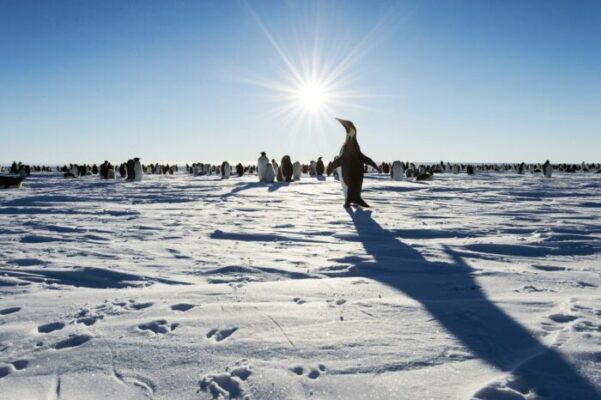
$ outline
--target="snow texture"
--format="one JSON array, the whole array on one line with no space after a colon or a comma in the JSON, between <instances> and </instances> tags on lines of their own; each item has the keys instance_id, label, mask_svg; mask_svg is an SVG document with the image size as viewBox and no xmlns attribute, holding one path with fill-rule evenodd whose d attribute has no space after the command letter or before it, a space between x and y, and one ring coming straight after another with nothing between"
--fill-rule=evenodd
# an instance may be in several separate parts
<instances>
[{"instance_id":1,"label":"snow texture","mask_svg":"<svg viewBox=\"0 0 601 400\"><path fill-rule=\"evenodd\" d=\"M104 181L92 176L67 180L55 174L37 174L26 180L21 190L0 190L0 398L4 400L33 399L474 399L601 399L601 175L556 173L549 179L530 174L482 173L475 176L438 174L430 182L392 181L385 175L366 175L363 197L373 208L344 210L340 182L303 176L301 182L261 184L255 175L222 180L219 176L147 175L142 182Z\"/></svg>"}]
</instances>

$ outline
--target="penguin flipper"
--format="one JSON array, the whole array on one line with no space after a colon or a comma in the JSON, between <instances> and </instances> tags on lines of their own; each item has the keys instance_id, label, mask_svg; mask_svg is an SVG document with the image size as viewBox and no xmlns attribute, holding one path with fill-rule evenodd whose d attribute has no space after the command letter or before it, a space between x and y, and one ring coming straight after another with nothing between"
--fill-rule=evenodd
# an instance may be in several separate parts
<instances>
[{"instance_id":1,"label":"penguin flipper","mask_svg":"<svg viewBox=\"0 0 601 400\"><path fill-rule=\"evenodd\" d=\"M381 169L380 168L372 159L368 157L363 154L361 154L363 163L371 166L376 169L379 173L381 173Z\"/></svg>"},{"instance_id":2,"label":"penguin flipper","mask_svg":"<svg viewBox=\"0 0 601 400\"><path fill-rule=\"evenodd\" d=\"M328 176L336 169L342 165L342 157L336 158L333 162L328 165L327 170L326 172Z\"/></svg>"}]
</instances>

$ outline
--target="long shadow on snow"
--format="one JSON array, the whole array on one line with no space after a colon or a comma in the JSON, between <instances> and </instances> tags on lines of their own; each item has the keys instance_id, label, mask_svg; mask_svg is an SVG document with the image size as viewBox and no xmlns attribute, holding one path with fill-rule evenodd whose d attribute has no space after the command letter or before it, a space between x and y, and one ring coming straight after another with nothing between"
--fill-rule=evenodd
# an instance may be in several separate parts
<instances>
[{"instance_id":1,"label":"long shadow on snow","mask_svg":"<svg viewBox=\"0 0 601 400\"><path fill-rule=\"evenodd\" d=\"M472 268L450 249L445 249L454 262L450 264L429 262L418 251L398 240L394 233L384 229L372 219L370 211L349 211L361 242L367 253L374 258L375 263L356 262L355 268L359 274L382 282L404 293L422 304L433 317L475 355L486 362L504 371L511 371L515 378L513 387L526 393L529 388L545 398L564 399L568 398L591 399L601 398L599 392L568 363L561 354L538 341L522 326L489 300L472 276Z\"/></svg>"}]
</instances>

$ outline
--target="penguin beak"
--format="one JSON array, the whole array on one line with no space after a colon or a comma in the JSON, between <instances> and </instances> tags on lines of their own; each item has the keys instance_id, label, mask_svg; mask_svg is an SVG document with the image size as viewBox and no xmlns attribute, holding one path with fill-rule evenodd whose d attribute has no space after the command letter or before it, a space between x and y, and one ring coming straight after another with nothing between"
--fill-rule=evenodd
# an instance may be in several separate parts
<instances>
[{"instance_id":1,"label":"penguin beak","mask_svg":"<svg viewBox=\"0 0 601 400\"><path fill-rule=\"evenodd\" d=\"M345 128L347 135L352 135L356 134L356 129L352 121L340 119L341 118L336 118L343 126Z\"/></svg>"}]
</instances>

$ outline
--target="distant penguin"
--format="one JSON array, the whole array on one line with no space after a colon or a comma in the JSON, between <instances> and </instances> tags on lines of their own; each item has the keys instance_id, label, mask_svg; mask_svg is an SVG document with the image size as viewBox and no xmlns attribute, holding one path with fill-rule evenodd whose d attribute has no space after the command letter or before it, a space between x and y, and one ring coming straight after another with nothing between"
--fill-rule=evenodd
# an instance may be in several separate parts
<instances>
[{"instance_id":1,"label":"distant penguin","mask_svg":"<svg viewBox=\"0 0 601 400\"><path fill-rule=\"evenodd\" d=\"M236 172L239 177L242 177L244 174L244 168L241 163L238 163L236 166Z\"/></svg>"},{"instance_id":2,"label":"distant penguin","mask_svg":"<svg viewBox=\"0 0 601 400\"><path fill-rule=\"evenodd\" d=\"M474 167L472 165L468 165L466 169L466 173L469 175L474 175L475 171Z\"/></svg>"},{"instance_id":3,"label":"distant penguin","mask_svg":"<svg viewBox=\"0 0 601 400\"><path fill-rule=\"evenodd\" d=\"M283 180L287 182L291 182L294 171L294 167L289 156L285 155L282 159L280 169L282 174ZM300 163L299 165L299 172L300 170Z\"/></svg>"},{"instance_id":4,"label":"distant penguin","mask_svg":"<svg viewBox=\"0 0 601 400\"><path fill-rule=\"evenodd\" d=\"M294 181L298 181L301 179L301 175L302 169L300 162L296 161L293 165L293 177Z\"/></svg>"},{"instance_id":5,"label":"distant penguin","mask_svg":"<svg viewBox=\"0 0 601 400\"><path fill-rule=\"evenodd\" d=\"M433 174L429 172L424 172L426 173L421 173L416 176L416 181L421 181L432 180L433 178Z\"/></svg>"},{"instance_id":6,"label":"distant penguin","mask_svg":"<svg viewBox=\"0 0 601 400\"><path fill-rule=\"evenodd\" d=\"M315 167L316 175L319 176L323 176L325 169L325 167L321 157L319 157Z\"/></svg>"},{"instance_id":7,"label":"distant penguin","mask_svg":"<svg viewBox=\"0 0 601 400\"><path fill-rule=\"evenodd\" d=\"M106 179L115 179L115 171L113 167L111 166L109 166L107 170L106 177Z\"/></svg>"},{"instance_id":8,"label":"distant penguin","mask_svg":"<svg viewBox=\"0 0 601 400\"><path fill-rule=\"evenodd\" d=\"M221 173L222 179L229 179L231 174L231 168L230 164L226 161L224 161L221 166Z\"/></svg>"},{"instance_id":9,"label":"distant penguin","mask_svg":"<svg viewBox=\"0 0 601 400\"><path fill-rule=\"evenodd\" d=\"M391 172L391 180L397 181L401 180L404 174L404 169L402 163L399 161L394 161L392 165Z\"/></svg>"},{"instance_id":10,"label":"distant penguin","mask_svg":"<svg viewBox=\"0 0 601 400\"><path fill-rule=\"evenodd\" d=\"M133 159L128 159L127 164L127 180L129 181L133 181L135 177L134 167L135 163Z\"/></svg>"},{"instance_id":11,"label":"distant penguin","mask_svg":"<svg viewBox=\"0 0 601 400\"><path fill-rule=\"evenodd\" d=\"M277 173L279 169L279 164L274 160L276 159L272 159L271 162L273 168L276 174L277 174Z\"/></svg>"},{"instance_id":12,"label":"distant penguin","mask_svg":"<svg viewBox=\"0 0 601 400\"><path fill-rule=\"evenodd\" d=\"M453 164L451 168L451 172L454 174L458 174L459 172L459 166L457 164Z\"/></svg>"},{"instance_id":13,"label":"distant penguin","mask_svg":"<svg viewBox=\"0 0 601 400\"><path fill-rule=\"evenodd\" d=\"M265 152L261 152L261 156L259 158L257 162L257 173L260 182L264 182L266 167L269 162Z\"/></svg>"},{"instance_id":14,"label":"distant penguin","mask_svg":"<svg viewBox=\"0 0 601 400\"><path fill-rule=\"evenodd\" d=\"M546 160L546 161L542 166L542 171L545 177L547 178L551 178L553 170L552 166L549 161L550 160Z\"/></svg>"},{"instance_id":15,"label":"distant penguin","mask_svg":"<svg viewBox=\"0 0 601 400\"><path fill-rule=\"evenodd\" d=\"M274 182L275 176L275 172L271 163L269 163L265 165L264 176L262 182L270 183Z\"/></svg>"},{"instance_id":16,"label":"distant penguin","mask_svg":"<svg viewBox=\"0 0 601 400\"><path fill-rule=\"evenodd\" d=\"M356 204L365 207L369 207L361 197L361 192L364 174L364 170L363 165L366 164L370 165L380 172L380 169L373 160L363 154L360 149L356 136L357 131L353 123L346 120L336 119L342 124L346 131L346 140L342 147L338 158L334 160L327 171L328 175L332 173L334 169L341 167L341 180L345 196L344 207L348 208L352 204Z\"/></svg>"},{"instance_id":17,"label":"distant penguin","mask_svg":"<svg viewBox=\"0 0 601 400\"><path fill-rule=\"evenodd\" d=\"M317 175L316 168L316 162L312 160L310 162L309 169L309 173L311 177L315 177Z\"/></svg>"},{"instance_id":18,"label":"distant penguin","mask_svg":"<svg viewBox=\"0 0 601 400\"><path fill-rule=\"evenodd\" d=\"M282 172L282 168L281 164L278 168L277 172L276 177L277 182L282 182L284 181L283 170Z\"/></svg>"},{"instance_id":19,"label":"distant penguin","mask_svg":"<svg viewBox=\"0 0 601 400\"><path fill-rule=\"evenodd\" d=\"M526 167L524 162L520 163L522 164L519 164L517 171L518 174L524 174L525 170Z\"/></svg>"},{"instance_id":20,"label":"distant penguin","mask_svg":"<svg viewBox=\"0 0 601 400\"><path fill-rule=\"evenodd\" d=\"M139 158L137 157L135 158L134 159L134 168L133 166L134 172L134 180L137 181L142 181L143 177L143 169Z\"/></svg>"}]
</instances>

